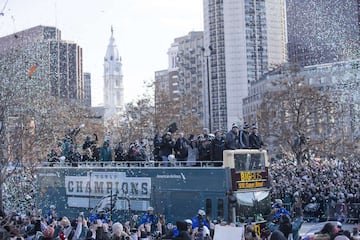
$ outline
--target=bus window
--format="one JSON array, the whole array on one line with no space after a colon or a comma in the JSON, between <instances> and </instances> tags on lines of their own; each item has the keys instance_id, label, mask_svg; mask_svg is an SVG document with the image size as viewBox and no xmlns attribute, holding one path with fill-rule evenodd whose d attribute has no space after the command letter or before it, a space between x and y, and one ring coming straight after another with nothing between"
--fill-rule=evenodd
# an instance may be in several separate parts
<instances>
[{"instance_id":1,"label":"bus window","mask_svg":"<svg viewBox=\"0 0 360 240\"><path fill-rule=\"evenodd\" d=\"M256 170L260 170L264 171L265 169L265 161L264 154L260 153L256 153L248 154L234 154L235 170L236 172L249 171Z\"/></svg>"},{"instance_id":2,"label":"bus window","mask_svg":"<svg viewBox=\"0 0 360 240\"><path fill-rule=\"evenodd\" d=\"M222 199L218 199L217 206L217 216L219 219L223 219L224 217L224 200Z\"/></svg>"},{"instance_id":3,"label":"bus window","mask_svg":"<svg viewBox=\"0 0 360 240\"><path fill-rule=\"evenodd\" d=\"M211 199L206 199L206 210L205 208L206 212L206 215L211 218L212 218L212 203Z\"/></svg>"}]
</instances>

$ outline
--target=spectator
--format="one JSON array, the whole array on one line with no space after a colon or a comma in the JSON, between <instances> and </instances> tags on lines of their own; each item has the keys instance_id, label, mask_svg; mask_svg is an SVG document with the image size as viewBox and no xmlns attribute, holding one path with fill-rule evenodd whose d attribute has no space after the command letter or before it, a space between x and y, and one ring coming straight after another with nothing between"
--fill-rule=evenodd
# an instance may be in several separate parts
<instances>
[{"instance_id":1,"label":"spectator","mask_svg":"<svg viewBox=\"0 0 360 240\"><path fill-rule=\"evenodd\" d=\"M284 214L282 215L281 216L279 222L279 230L283 233L286 238L287 239L288 239L290 234L292 234L292 227L291 220L289 216L290 215Z\"/></svg>"},{"instance_id":2,"label":"spectator","mask_svg":"<svg viewBox=\"0 0 360 240\"><path fill-rule=\"evenodd\" d=\"M221 131L217 130L215 133L215 138L212 140L210 150L211 148L211 161L215 161L214 166L222 166L223 158L223 152L225 149L225 140L223 136L222 135Z\"/></svg>"},{"instance_id":3,"label":"spectator","mask_svg":"<svg viewBox=\"0 0 360 240\"><path fill-rule=\"evenodd\" d=\"M148 209L146 213L145 212L141 218L141 225L151 224L149 225L150 229L150 232L153 233L156 231L157 227L158 220L157 219L156 215L154 213L154 208L152 207L148 207Z\"/></svg>"},{"instance_id":4,"label":"spectator","mask_svg":"<svg viewBox=\"0 0 360 240\"><path fill-rule=\"evenodd\" d=\"M197 143L199 154L199 161L203 161L205 162L210 161L211 157L211 143L212 139L210 133L209 134L209 129L205 128L204 127L203 132L198 139L198 145Z\"/></svg>"},{"instance_id":5,"label":"spectator","mask_svg":"<svg viewBox=\"0 0 360 240\"><path fill-rule=\"evenodd\" d=\"M247 225L245 229L245 233L244 234L245 240L260 240L260 238L256 232L255 233L254 225Z\"/></svg>"},{"instance_id":6,"label":"spectator","mask_svg":"<svg viewBox=\"0 0 360 240\"><path fill-rule=\"evenodd\" d=\"M175 157L177 161L182 162L180 163L184 166L186 163L188 156L188 146L190 142L184 137L184 133L180 131L179 136L176 141L174 147Z\"/></svg>"},{"instance_id":7,"label":"spectator","mask_svg":"<svg viewBox=\"0 0 360 240\"><path fill-rule=\"evenodd\" d=\"M225 149L230 150L240 149L239 148L239 141L238 136L239 128L234 122L232 125L232 129L226 134L225 141Z\"/></svg>"},{"instance_id":8,"label":"spectator","mask_svg":"<svg viewBox=\"0 0 360 240\"><path fill-rule=\"evenodd\" d=\"M274 204L272 212L274 213L274 217L273 218L276 222L280 220L280 218L282 215L286 215L290 217L290 212L286 210L283 206L283 203L281 199L276 199L275 204Z\"/></svg>"},{"instance_id":9,"label":"spectator","mask_svg":"<svg viewBox=\"0 0 360 240\"><path fill-rule=\"evenodd\" d=\"M98 137L96 133L92 134L95 136L95 140L92 140L90 135L87 135L85 138L85 140L82 146L82 148L85 152L85 150L92 147L92 145L96 145L98 141Z\"/></svg>"},{"instance_id":10,"label":"spectator","mask_svg":"<svg viewBox=\"0 0 360 240\"><path fill-rule=\"evenodd\" d=\"M335 226L331 223L326 223L319 233L316 233L314 237L314 240L328 240L332 239L333 235L336 233Z\"/></svg>"},{"instance_id":11,"label":"spectator","mask_svg":"<svg viewBox=\"0 0 360 240\"><path fill-rule=\"evenodd\" d=\"M177 228L179 232L178 236L172 239L177 240L190 240L192 239L188 231L187 222L183 221L177 221L176 224Z\"/></svg>"},{"instance_id":12,"label":"spectator","mask_svg":"<svg viewBox=\"0 0 360 240\"><path fill-rule=\"evenodd\" d=\"M249 127L247 123L245 122L244 121L244 125L242 130L240 131L239 132L239 140L240 148L243 149L248 149L250 148L249 137Z\"/></svg>"},{"instance_id":13,"label":"spectator","mask_svg":"<svg viewBox=\"0 0 360 240\"><path fill-rule=\"evenodd\" d=\"M275 230L270 236L270 240L287 240L287 239L281 231L277 230Z\"/></svg>"},{"instance_id":14,"label":"spectator","mask_svg":"<svg viewBox=\"0 0 360 240\"><path fill-rule=\"evenodd\" d=\"M162 138L162 140L160 144L160 148L159 153L161 157L161 160L165 166L168 166L169 160L168 156L173 154L174 143L171 137L173 137L172 136L171 132L167 132Z\"/></svg>"},{"instance_id":15,"label":"spectator","mask_svg":"<svg viewBox=\"0 0 360 240\"><path fill-rule=\"evenodd\" d=\"M71 138L68 134L65 138L61 148L61 155L63 156L67 159L71 158L70 157L72 146Z\"/></svg>"},{"instance_id":16,"label":"spectator","mask_svg":"<svg viewBox=\"0 0 360 240\"><path fill-rule=\"evenodd\" d=\"M67 217L63 216L60 222L61 229L60 234L59 233L60 238L72 240L73 236L75 235L75 231L71 225L71 224L70 220Z\"/></svg>"},{"instance_id":17,"label":"spectator","mask_svg":"<svg viewBox=\"0 0 360 240\"><path fill-rule=\"evenodd\" d=\"M153 154L154 161L161 161L160 150L161 145L162 141L162 137L158 134L156 134L153 140L153 147L154 145Z\"/></svg>"},{"instance_id":18,"label":"spectator","mask_svg":"<svg viewBox=\"0 0 360 240\"><path fill-rule=\"evenodd\" d=\"M100 150L100 161L107 162L111 162L112 160L112 152L108 141L104 141L102 148Z\"/></svg>"},{"instance_id":19,"label":"spectator","mask_svg":"<svg viewBox=\"0 0 360 240\"><path fill-rule=\"evenodd\" d=\"M249 140L250 148L253 149L261 149L264 145L264 144L259 134L258 133L257 128L255 124L253 124L251 129L253 130L249 136Z\"/></svg>"},{"instance_id":20,"label":"spectator","mask_svg":"<svg viewBox=\"0 0 360 240\"><path fill-rule=\"evenodd\" d=\"M199 154L197 146L197 142L193 134L191 134L188 140L189 141L188 150L188 155L187 162L186 166L195 166L199 156Z\"/></svg>"},{"instance_id":21,"label":"spectator","mask_svg":"<svg viewBox=\"0 0 360 240\"><path fill-rule=\"evenodd\" d=\"M200 226L205 226L209 229L210 229L210 225L206 218L206 214L204 210L200 209L199 211L198 209L198 214L196 216L191 219L192 223L192 228L194 229L199 227Z\"/></svg>"},{"instance_id":22,"label":"spectator","mask_svg":"<svg viewBox=\"0 0 360 240\"><path fill-rule=\"evenodd\" d=\"M294 211L295 215L295 216L292 223L292 236L293 240L300 240L299 231L304 221L303 219L302 210L300 209Z\"/></svg>"},{"instance_id":23,"label":"spectator","mask_svg":"<svg viewBox=\"0 0 360 240\"><path fill-rule=\"evenodd\" d=\"M137 161L140 157L140 153L139 151L136 143L131 143L129 147L129 149L127 155L127 160L130 161Z\"/></svg>"},{"instance_id":24,"label":"spectator","mask_svg":"<svg viewBox=\"0 0 360 240\"><path fill-rule=\"evenodd\" d=\"M360 238L359 229L356 227L354 227L352 232L352 236L351 240L360 240Z\"/></svg>"},{"instance_id":25,"label":"spectator","mask_svg":"<svg viewBox=\"0 0 360 240\"><path fill-rule=\"evenodd\" d=\"M118 222L117 222L112 225L112 235L111 240L122 240L126 239L133 240L133 239L129 234L125 232L122 224Z\"/></svg>"},{"instance_id":26,"label":"spectator","mask_svg":"<svg viewBox=\"0 0 360 240\"><path fill-rule=\"evenodd\" d=\"M139 144L138 149L140 154L138 160L139 161L146 161L150 160L148 158L146 149L147 145L145 141L141 141L140 146Z\"/></svg>"},{"instance_id":27,"label":"spectator","mask_svg":"<svg viewBox=\"0 0 360 240\"><path fill-rule=\"evenodd\" d=\"M46 215L47 215L47 222L52 222L53 220L57 220L58 216L58 214L57 214L55 205L50 205L50 209L48 211Z\"/></svg>"},{"instance_id":28,"label":"spectator","mask_svg":"<svg viewBox=\"0 0 360 240\"><path fill-rule=\"evenodd\" d=\"M126 160L124 158L124 152L123 143L121 142L119 142L116 147L114 151L114 160L117 161L122 161Z\"/></svg>"},{"instance_id":29,"label":"spectator","mask_svg":"<svg viewBox=\"0 0 360 240\"><path fill-rule=\"evenodd\" d=\"M256 125L254 123L252 126L252 131L250 135L249 136L249 140L250 148L253 149L257 149L261 150L264 145L264 144L261 138L258 134ZM258 156L253 156L250 161L249 168L250 170L255 169L257 169L261 168L260 163L260 157Z\"/></svg>"}]
</instances>

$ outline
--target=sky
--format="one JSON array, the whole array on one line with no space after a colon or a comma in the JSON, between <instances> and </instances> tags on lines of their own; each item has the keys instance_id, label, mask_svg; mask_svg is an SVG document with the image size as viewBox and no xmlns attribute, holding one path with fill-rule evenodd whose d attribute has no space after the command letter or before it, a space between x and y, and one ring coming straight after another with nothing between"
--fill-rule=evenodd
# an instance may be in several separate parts
<instances>
[{"instance_id":1,"label":"sky","mask_svg":"<svg viewBox=\"0 0 360 240\"><path fill-rule=\"evenodd\" d=\"M90 72L92 80L92 106L102 105L103 99L103 61L111 34L111 25L114 30L114 36L122 61L123 78L125 90L125 102L129 102L140 96L146 91L143 81L154 81L155 71L167 69L168 63L167 52L175 38L186 35L191 31L203 31L203 0L0 0L0 37L40 25L57 27L61 32L61 39L76 42L83 50L83 62L84 72Z\"/></svg>"}]
</instances>

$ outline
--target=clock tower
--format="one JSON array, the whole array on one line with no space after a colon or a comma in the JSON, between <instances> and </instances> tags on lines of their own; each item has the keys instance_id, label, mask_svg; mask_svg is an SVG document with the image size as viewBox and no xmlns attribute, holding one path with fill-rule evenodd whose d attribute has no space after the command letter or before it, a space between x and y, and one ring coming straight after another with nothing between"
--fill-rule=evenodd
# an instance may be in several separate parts
<instances>
[{"instance_id":1,"label":"clock tower","mask_svg":"<svg viewBox=\"0 0 360 240\"><path fill-rule=\"evenodd\" d=\"M111 35L104 60L104 111L105 109L104 116L105 118L109 118L115 114L121 112L124 107L124 92L123 79L121 58L118 51L113 34L113 29L111 26Z\"/></svg>"}]
</instances>

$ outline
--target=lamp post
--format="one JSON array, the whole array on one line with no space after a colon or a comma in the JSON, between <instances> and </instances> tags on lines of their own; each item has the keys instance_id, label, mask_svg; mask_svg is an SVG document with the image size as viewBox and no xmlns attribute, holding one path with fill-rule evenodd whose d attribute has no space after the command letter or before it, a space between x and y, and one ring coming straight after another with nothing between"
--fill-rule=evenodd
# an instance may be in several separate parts
<instances>
[{"instance_id":1,"label":"lamp post","mask_svg":"<svg viewBox=\"0 0 360 240\"><path fill-rule=\"evenodd\" d=\"M206 62L206 66L207 84L207 92L208 98L207 96L208 108L209 126L209 131L212 132L212 122L211 117L212 119L211 106L211 100L210 75L209 57L211 56L213 50L211 44L208 48L208 53L206 53L206 48L202 47L201 50L203 51L203 55L205 58Z\"/></svg>"}]
</instances>

